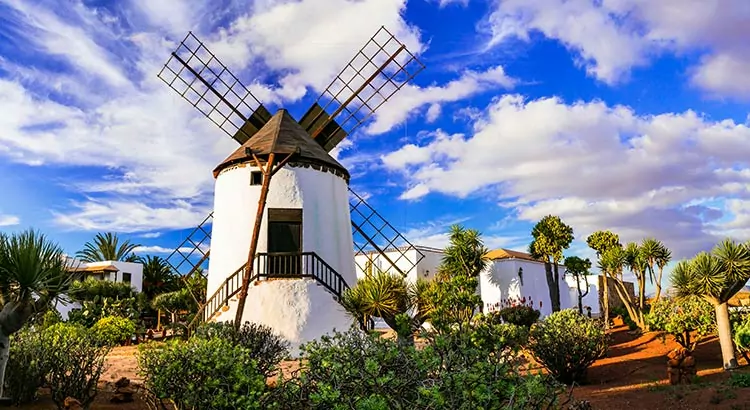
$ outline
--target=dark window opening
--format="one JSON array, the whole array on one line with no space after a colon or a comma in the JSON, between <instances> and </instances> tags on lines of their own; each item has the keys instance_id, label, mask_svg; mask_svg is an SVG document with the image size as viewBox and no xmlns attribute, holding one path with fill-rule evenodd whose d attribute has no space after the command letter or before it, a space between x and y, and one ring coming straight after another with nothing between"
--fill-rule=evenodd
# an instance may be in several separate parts
<instances>
[{"instance_id":1,"label":"dark window opening","mask_svg":"<svg viewBox=\"0 0 750 410\"><path fill-rule=\"evenodd\" d=\"M251 171L250 185L262 185L262 173L259 171Z\"/></svg>"},{"instance_id":2,"label":"dark window opening","mask_svg":"<svg viewBox=\"0 0 750 410\"><path fill-rule=\"evenodd\" d=\"M132 275L131 273L127 273L123 272L122 277L122 281L125 283L131 283Z\"/></svg>"}]
</instances>

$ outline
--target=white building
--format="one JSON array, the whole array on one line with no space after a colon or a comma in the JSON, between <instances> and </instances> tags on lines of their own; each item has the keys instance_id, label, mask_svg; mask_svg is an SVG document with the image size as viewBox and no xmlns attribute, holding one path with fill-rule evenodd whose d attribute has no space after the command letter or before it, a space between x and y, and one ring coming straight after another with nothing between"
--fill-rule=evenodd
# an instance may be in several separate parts
<instances>
[{"instance_id":1,"label":"white building","mask_svg":"<svg viewBox=\"0 0 750 410\"><path fill-rule=\"evenodd\" d=\"M352 287L356 280L348 191L349 172L316 143L285 110L279 110L255 135L215 168L214 216L211 236L207 291L209 297L218 291L217 301L222 305L226 298L222 295L234 295L210 320L234 321L242 275L235 274L247 261L260 197L263 178L254 156L265 166L272 152L278 162L291 155L290 159L271 179L256 252L253 280L249 289L242 320L267 325L289 341L294 355L300 344L317 338L335 329L345 331L352 325L352 320L334 297L343 289L343 282ZM215 312L209 302L208 314Z\"/></svg>"},{"instance_id":2,"label":"white building","mask_svg":"<svg viewBox=\"0 0 750 410\"><path fill-rule=\"evenodd\" d=\"M409 282L414 282L419 278L425 280L431 280L435 275L443 257L443 250L434 248L414 245L396 248L385 249L382 254L376 251L364 253L358 253L355 257L355 263L357 279L363 279L366 275L365 270L370 270L370 274L374 272L381 271L393 273L398 273L403 272ZM399 268L394 269L394 265Z\"/></svg>"},{"instance_id":3,"label":"white building","mask_svg":"<svg viewBox=\"0 0 750 410\"><path fill-rule=\"evenodd\" d=\"M533 258L527 253L504 249L496 249L487 254L491 262L486 271L481 274L480 281L480 290L485 312L501 309L511 303L531 303L535 309L539 309L543 317L551 314L551 301L547 283L544 263ZM560 289L560 299L561 309L572 308L577 308L578 304L577 290L575 280L571 275L565 275L565 267L560 265L558 271L561 276ZM589 293L583 300L583 305L591 307L591 312L594 317L599 314L598 292L594 283L596 277L592 276L589 285ZM581 282L581 288L585 288L585 283Z\"/></svg>"},{"instance_id":4,"label":"white building","mask_svg":"<svg viewBox=\"0 0 750 410\"><path fill-rule=\"evenodd\" d=\"M141 292L143 287L143 265L139 263L135 263L119 261L108 261L85 263L66 256L66 262L69 272L81 275L82 279L91 278L116 282L128 283L136 292ZM65 303L58 301L56 307L61 314L63 319L67 319L68 313L73 309L82 307L76 302Z\"/></svg>"}]
</instances>

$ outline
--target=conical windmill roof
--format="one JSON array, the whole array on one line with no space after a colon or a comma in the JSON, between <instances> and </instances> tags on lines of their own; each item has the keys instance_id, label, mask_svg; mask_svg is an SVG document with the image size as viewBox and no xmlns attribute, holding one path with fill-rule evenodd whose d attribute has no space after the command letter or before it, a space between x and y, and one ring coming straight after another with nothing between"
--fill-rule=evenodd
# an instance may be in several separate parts
<instances>
[{"instance_id":1,"label":"conical windmill roof","mask_svg":"<svg viewBox=\"0 0 750 410\"><path fill-rule=\"evenodd\" d=\"M317 169L322 167L342 176L348 181L350 176L345 167L332 157L315 141L309 135L291 116L285 109L280 109L258 132L217 166L213 172L215 178L224 169L236 164L253 161L253 156L247 152L248 147L263 163L271 153L275 154L277 163L288 155L293 154L288 164L302 166L311 166Z\"/></svg>"}]
</instances>

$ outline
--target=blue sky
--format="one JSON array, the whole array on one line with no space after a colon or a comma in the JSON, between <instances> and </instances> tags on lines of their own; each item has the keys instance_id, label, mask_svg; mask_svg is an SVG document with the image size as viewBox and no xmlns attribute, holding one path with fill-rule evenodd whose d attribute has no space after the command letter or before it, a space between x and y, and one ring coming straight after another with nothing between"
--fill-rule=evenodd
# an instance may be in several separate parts
<instances>
[{"instance_id":1,"label":"blue sky","mask_svg":"<svg viewBox=\"0 0 750 410\"><path fill-rule=\"evenodd\" d=\"M593 230L612 229L628 242L650 236L663 240L679 259L712 247L720 237L750 239L750 132L747 128L750 94L750 11L745 0L499 0L491 1L457 0L147 1L40 1L0 0L0 193L0 229L10 231L31 227L45 231L72 253L98 231L116 231L147 247L142 252L170 251L212 208L212 169L237 146L155 77L176 43L191 29L246 82L271 111L283 106L298 118L357 49L383 24L415 52L428 67L339 149L337 155L353 174L352 186L414 243L444 246L448 225L458 222L483 232L488 246L526 249L532 224L546 214L557 214L574 228L577 239L568 254L591 256L583 241Z\"/></svg>"}]
</instances>

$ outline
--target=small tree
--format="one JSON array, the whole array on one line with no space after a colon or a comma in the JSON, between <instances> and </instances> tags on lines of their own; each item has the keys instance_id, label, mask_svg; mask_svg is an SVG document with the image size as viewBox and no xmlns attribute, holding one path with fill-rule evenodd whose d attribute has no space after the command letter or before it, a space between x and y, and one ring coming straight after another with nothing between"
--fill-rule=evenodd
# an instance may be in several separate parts
<instances>
[{"instance_id":1,"label":"small tree","mask_svg":"<svg viewBox=\"0 0 750 410\"><path fill-rule=\"evenodd\" d=\"M555 312L560 310L559 264L563 258L563 251L569 247L574 238L572 228L564 223L559 216L547 215L538 222L532 230L532 235L533 239L529 246L529 253L535 258L543 260L545 264L545 271L551 303L552 311Z\"/></svg>"},{"instance_id":2,"label":"small tree","mask_svg":"<svg viewBox=\"0 0 750 410\"><path fill-rule=\"evenodd\" d=\"M425 296L432 306L429 313L431 325L440 333L449 332L456 324L460 327L469 323L475 312L482 306L481 296L477 294L479 282L479 275L487 268L488 260L486 256L488 249L484 246L481 235L478 231L455 225L451 227L450 243L445 249L443 258L435 279L428 288Z\"/></svg>"},{"instance_id":3,"label":"small tree","mask_svg":"<svg viewBox=\"0 0 750 410\"><path fill-rule=\"evenodd\" d=\"M588 259L583 259L576 256L566 257L564 262L567 272L571 274L576 281L576 284L578 296L578 307L579 313L583 314L583 298L589 294L589 284L588 280L589 270L591 267L591 261ZM581 281L584 280L585 292L581 289Z\"/></svg>"},{"instance_id":4,"label":"small tree","mask_svg":"<svg viewBox=\"0 0 750 410\"><path fill-rule=\"evenodd\" d=\"M619 248L623 247L620 243L618 235L610 231L596 231L587 237L586 241L589 247L596 251L599 260L598 264L601 270L602 263L601 259L603 254L608 250L612 248ZM602 280L603 284L601 305L605 328L609 328L609 290L607 278L607 275L602 272Z\"/></svg>"},{"instance_id":5,"label":"small tree","mask_svg":"<svg viewBox=\"0 0 750 410\"><path fill-rule=\"evenodd\" d=\"M750 278L750 251L747 244L736 243L730 239L726 239L715 247L711 253L701 252L690 261L680 261L672 272L671 279L672 284L680 296L695 295L703 297L714 306L724 366L727 370L736 368L738 364L734 356L734 351L728 307L728 300L738 292Z\"/></svg>"},{"instance_id":6,"label":"small tree","mask_svg":"<svg viewBox=\"0 0 750 410\"><path fill-rule=\"evenodd\" d=\"M34 315L45 311L60 294L66 291L70 284L70 276L67 272L62 248L50 241L42 234L29 230L21 233L8 236L0 234L0 294L2 307L0 311L0 397L4 397L3 390L6 366L9 358L10 336L20 330Z\"/></svg>"},{"instance_id":7,"label":"small tree","mask_svg":"<svg viewBox=\"0 0 750 410\"><path fill-rule=\"evenodd\" d=\"M673 336L676 342L691 352L702 338L715 332L716 328L716 322L712 307L710 303L698 296L690 295L682 298L663 298L653 304L650 312L646 318L649 329L665 332ZM691 337L692 333L697 337Z\"/></svg>"}]
</instances>

